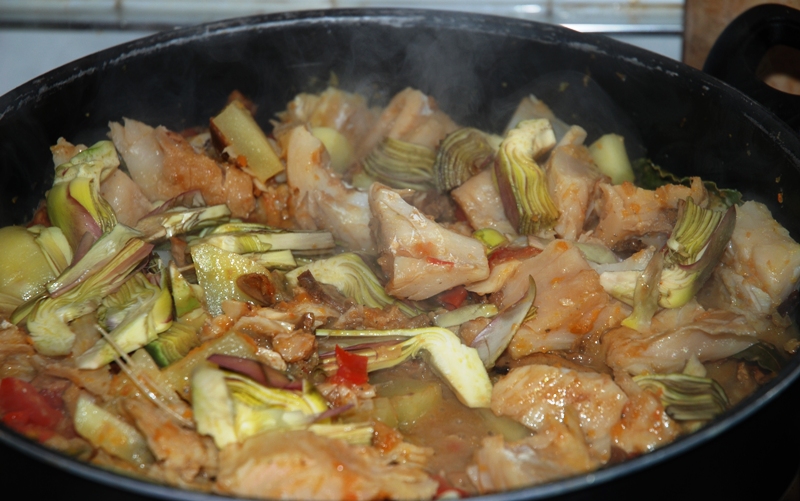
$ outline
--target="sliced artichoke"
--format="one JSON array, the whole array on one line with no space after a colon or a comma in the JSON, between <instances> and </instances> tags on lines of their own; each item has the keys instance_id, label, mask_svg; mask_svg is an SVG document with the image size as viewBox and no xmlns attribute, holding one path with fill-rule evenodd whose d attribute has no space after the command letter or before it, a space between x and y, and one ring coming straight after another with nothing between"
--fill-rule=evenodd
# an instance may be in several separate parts
<instances>
[{"instance_id":1,"label":"sliced artichoke","mask_svg":"<svg viewBox=\"0 0 800 501\"><path fill-rule=\"evenodd\" d=\"M175 207L145 216L136 224L136 229L142 232L144 239L149 242L162 242L176 235L182 234L206 227L215 226L229 220L231 213L226 204L207 207Z\"/></svg>"},{"instance_id":2,"label":"sliced artichoke","mask_svg":"<svg viewBox=\"0 0 800 501\"><path fill-rule=\"evenodd\" d=\"M35 348L42 354L55 356L68 354L76 337L67 324L71 321L98 308L104 298L120 287L151 253L153 247L125 230L118 230L119 226L99 239L85 256L63 274L58 280L63 286L38 301L27 316L27 326ZM106 252L94 252L96 248L106 249L105 239L118 239L114 246L115 251L109 259ZM13 319L17 322L21 320L16 313ZM66 274L70 274L69 280L62 280Z\"/></svg>"},{"instance_id":3,"label":"sliced artichoke","mask_svg":"<svg viewBox=\"0 0 800 501\"><path fill-rule=\"evenodd\" d=\"M692 299L709 278L730 240L736 221L733 206L724 212L701 208L690 199L679 201L678 220L665 246L653 256L642 273L628 271L601 273L601 283L607 292L616 298L635 307L631 315L622 324L640 331L648 328L651 319L659 307L674 308L682 306Z\"/></svg>"},{"instance_id":4,"label":"sliced artichoke","mask_svg":"<svg viewBox=\"0 0 800 501\"><path fill-rule=\"evenodd\" d=\"M377 277L362 259L356 253L344 253L322 260L318 260L287 273L286 278L293 284L297 284L297 277L305 271L309 271L318 282L332 285L341 291L344 295L362 305L375 308L382 308L389 305L395 305L404 313L409 316L419 314L417 310L387 294Z\"/></svg>"},{"instance_id":5,"label":"sliced artichoke","mask_svg":"<svg viewBox=\"0 0 800 501\"><path fill-rule=\"evenodd\" d=\"M370 443L373 431L371 426L362 424L334 425L323 415L329 410L326 401L310 382L304 380L302 391L273 388L262 385L243 375L202 365L192 376L192 406L199 433L211 436L220 448L260 433L281 430L308 429L314 433L342 438L352 443Z\"/></svg>"},{"instance_id":6,"label":"sliced artichoke","mask_svg":"<svg viewBox=\"0 0 800 501\"><path fill-rule=\"evenodd\" d=\"M437 190L441 193L447 192L457 187L492 163L497 152L497 145L493 143L489 135L477 129L468 127L459 129L447 135L440 145L433 168L435 175L434 179Z\"/></svg>"},{"instance_id":7,"label":"sliced artichoke","mask_svg":"<svg viewBox=\"0 0 800 501\"><path fill-rule=\"evenodd\" d=\"M169 329L172 324L172 298L167 287L160 287L149 282L143 274L139 273L125 283L118 292L104 299L104 307L99 313L108 324L113 315L117 320L110 325L111 329L107 336L97 341L95 345L76 358L76 366L82 369L96 369L105 365L116 359L120 354L129 353L155 340L159 334Z\"/></svg>"},{"instance_id":8,"label":"sliced artichoke","mask_svg":"<svg viewBox=\"0 0 800 501\"><path fill-rule=\"evenodd\" d=\"M434 184L434 164L436 160L436 153L429 148L400 140L386 137L363 161L363 169L372 178L394 188L408 188L423 191L433 188Z\"/></svg>"},{"instance_id":9,"label":"sliced artichoke","mask_svg":"<svg viewBox=\"0 0 800 501\"><path fill-rule=\"evenodd\" d=\"M93 241L112 229L118 221L111 206L99 193L100 183L119 166L119 158L112 141L100 141L91 147L74 156L70 161L56 167L54 182L46 197L48 216L53 225L61 229L72 248L76 249L85 233L90 233Z\"/></svg>"},{"instance_id":10,"label":"sliced artichoke","mask_svg":"<svg viewBox=\"0 0 800 501\"><path fill-rule=\"evenodd\" d=\"M304 251L325 251L333 248L335 244L332 234L326 231L290 231L254 223L231 222L217 226L209 231L201 233L201 238L190 240L190 246L209 244L223 250L239 254L256 253L281 250Z\"/></svg>"},{"instance_id":11,"label":"sliced artichoke","mask_svg":"<svg viewBox=\"0 0 800 501\"><path fill-rule=\"evenodd\" d=\"M729 408L729 402L724 390L717 382L712 379L682 374L651 374L635 376L634 379L640 387L651 390L659 396L667 414L674 419L682 421L710 420Z\"/></svg>"},{"instance_id":12,"label":"sliced artichoke","mask_svg":"<svg viewBox=\"0 0 800 501\"><path fill-rule=\"evenodd\" d=\"M364 347L352 347L347 349L368 357L367 371L372 371L395 366L423 351L427 354L427 360L433 368L451 388L462 403L473 408L490 407L492 386L485 368L476 349L464 345L458 337L450 330L438 327L425 327L414 329L371 330L338 330L316 329L316 335L322 337L398 337L409 338L405 341L383 344L374 344ZM336 373L337 366L335 354L322 354L321 360L324 371L328 374Z\"/></svg>"},{"instance_id":13,"label":"sliced artichoke","mask_svg":"<svg viewBox=\"0 0 800 501\"><path fill-rule=\"evenodd\" d=\"M495 305L488 303L482 304L469 304L453 310L438 314L434 316L434 325L445 328L457 326L474 319L492 317L497 316L498 310Z\"/></svg>"},{"instance_id":14,"label":"sliced artichoke","mask_svg":"<svg viewBox=\"0 0 800 501\"><path fill-rule=\"evenodd\" d=\"M147 444L145 437L133 426L124 421L120 417L91 401L89 397L82 395L78 399L74 414L74 426L77 433L98 448L102 449L110 454L126 461L137 467L143 468L154 463L155 459Z\"/></svg>"},{"instance_id":15,"label":"sliced artichoke","mask_svg":"<svg viewBox=\"0 0 800 501\"><path fill-rule=\"evenodd\" d=\"M520 234L533 234L552 228L560 214L549 193L545 174L541 167L536 163L535 158L555 146L555 136L548 120L539 119L521 121L514 129L510 130L501 144L494 166L498 187L505 212L512 225L516 227Z\"/></svg>"}]
</instances>

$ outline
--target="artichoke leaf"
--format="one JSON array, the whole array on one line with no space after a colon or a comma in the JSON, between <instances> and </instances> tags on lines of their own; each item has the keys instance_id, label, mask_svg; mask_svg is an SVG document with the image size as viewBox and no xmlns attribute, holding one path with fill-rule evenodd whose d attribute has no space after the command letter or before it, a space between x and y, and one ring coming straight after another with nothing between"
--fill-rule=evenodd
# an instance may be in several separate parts
<instances>
[{"instance_id":1,"label":"artichoke leaf","mask_svg":"<svg viewBox=\"0 0 800 501\"><path fill-rule=\"evenodd\" d=\"M519 233L525 235L536 234L553 227L560 214L549 193L545 173L535 160L539 156L553 147L556 143L552 128L548 120L543 119L521 121L514 129L510 130L501 144L494 165L495 176L506 216Z\"/></svg>"}]
</instances>

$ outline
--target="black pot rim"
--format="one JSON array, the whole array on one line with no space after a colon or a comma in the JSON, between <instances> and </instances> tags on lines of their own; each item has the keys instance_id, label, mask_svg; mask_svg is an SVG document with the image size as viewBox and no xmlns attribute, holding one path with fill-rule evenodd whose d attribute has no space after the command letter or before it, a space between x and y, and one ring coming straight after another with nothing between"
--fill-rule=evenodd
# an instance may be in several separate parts
<instances>
[{"instance_id":1,"label":"black pot rim","mask_svg":"<svg viewBox=\"0 0 800 501\"><path fill-rule=\"evenodd\" d=\"M428 26L476 31L535 40L553 44L568 44L576 49L610 54L629 63L644 66L668 78L690 78L700 86L733 96L747 111L747 120L769 125L769 133L777 145L800 166L800 141L789 127L760 105L730 86L698 70L660 55L596 34L583 34L564 27L520 19L481 14L447 11L397 8L356 9L286 12L236 18L158 33L92 54L57 68L14 89L0 98L0 118L34 102L44 93L57 92L59 86L110 65L124 65L126 60L144 56L170 46L181 45L238 32L279 29L283 26L332 23L356 25L363 23L413 27ZM526 499L543 499L572 493L621 478L679 456L723 434L746 420L795 383L800 376L800 357L795 356L778 376L703 429L647 454L590 473L527 488L478 497L485 500L514 501ZM21 436L0 423L0 442L36 459L91 481L156 498L187 501L206 501L232 498L213 494L182 489L122 475L73 459Z\"/></svg>"}]
</instances>

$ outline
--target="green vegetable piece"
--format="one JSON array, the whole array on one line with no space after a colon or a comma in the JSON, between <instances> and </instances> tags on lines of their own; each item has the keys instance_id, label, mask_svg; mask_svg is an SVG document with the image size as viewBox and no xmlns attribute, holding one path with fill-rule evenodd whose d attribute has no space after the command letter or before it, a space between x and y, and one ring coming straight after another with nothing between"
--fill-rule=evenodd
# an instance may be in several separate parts
<instances>
[{"instance_id":1,"label":"green vegetable piece","mask_svg":"<svg viewBox=\"0 0 800 501\"><path fill-rule=\"evenodd\" d=\"M635 184L640 187L647 189L653 190L666 184L679 184L689 186L691 183L691 177L680 178L656 165L649 159L643 158L633 162L632 167L635 174ZM709 208L716 210L723 210L734 205L740 204L742 199L742 194L735 190L719 188L713 181L703 180L703 184L710 195Z\"/></svg>"},{"instance_id":2,"label":"green vegetable piece","mask_svg":"<svg viewBox=\"0 0 800 501\"><path fill-rule=\"evenodd\" d=\"M291 231L276 229L268 226L249 223L227 223L219 226L213 230L203 234L201 238L189 242L191 246L203 244L212 245L221 249L239 254L284 250L301 251L320 251L333 249L335 245L332 234L326 231Z\"/></svg>"},{"instance_id":3,"label":"green vegetable piece","mask_svg":"<svg viewBox=\"0 0 800 501\"><path fill-rule=\"evenodd\" d=\"M732 206L725 213L699 207L690 198L679 203L678 220L664 248L654 254L644 271L638 275L634 286L628 281L632 275L628 272L619 272L618 280L611 279L612 284L608 292L623 301L630 297L630 289L635 288L633 299L634 312L622 324L640 331L647 329L658 307L675 308L682 306L692 299L710 277L730 239L735 225L735 212Z\"/></svg>"},{"instance_id":4,"label":"green vegetable piece","mask_svg":"<svg viewBox=\"0 0 800 501\"><path fill-rule=\"evenodd\" d=\"M70 161L56 167L54 182L46 197L48 216L53 225L59 227L63 232L71 247L75 249L85 233L89 232L95 239L114 228L117 222L113 209L99 194L100 183L119 166L119 158L111 141L100 141L91 147L74 156Z\"/></svg>"},{"instance_id":5,"label":"green vegetable piece","mask_svg":"<svg viewBox=\"0 0 800 501\"><path fill-rule=\"evenodd\" d=\"M27 301L42 294L46 291L46 284L51 281L57 276L50 265L46 255L37 244L35 234L20 226L9 226L0 229L0 255L4 256L0 262L0 294L7 298L9 309L13 311L17 307ZM25 256L25 259L19 259L20 256Z\"/></svg>"},{"instance_id":6,"label":"green vegetable piece","mask_svg":"<svg viewBox=\"0 0 800 501\"><path fill-rule=\"evenodd\" d=\"M506 216L520 234L528 235L552 228L558 218L559 213L548 191L545 173L535 160L536 157L552 148L555 144L555 137L548 119L524 120L513 129L509 131L500 146L497 159L494 165L498 187Z\"/></svg>"},{"instance_id":7,"label":"green vegetable piece","mask_svg":"<svg viewBox=\"0 0 800 501\"><path fill-rule=\"evenodd\" d=\"M501 233L495 229L491 228L485 228L474 231L472 236L478 240L487 247L489 251L504 244L508 243L508 239Z\"/></svg>"},{"instance_id":8,"label":"green vegetable piece","mask_svg":"<svg viewBox=\"0 0 800 501\"><path fill-rule=\"evenodd\" d=\"M207 227L214 226L229 220L231 213L227 206L223 204L206 207L177 207L158 213L145 216L137 222L136 229L142 232L144 240L155 243L162 242L174 236L187 233Z\"/></svg>"},{"instance_id":9,"label":"green vegetable piece","mask_svg":"<svg viewBox=\"0 0 800 501\"><path fill-rule=\"evenodd\" d=\"M487 369L492 368L495 362L506 348L519 328L536 313L536 309L533 305L536 295L536 287L533 277L529 277L529 290L523 298L502 312L495 318L473 339L471 346L476 349L479 356Z\"/></svg>"},{"instance_id":10,"label":"green vegetable piece","mask_svg":"<svg viewBox=\"0 0 800 501\"><path fill-rule=\"evenodd\" d=\"M729 408L729 402L724 390L717 382L712 379L692 376L685 374L653 374L651 375L640 375L633 378L642 388L650 389L659 396L667 414L674 419L682 421L708 421Z\"/></svg>"},{"instance_id":11,"label":"green vegetable piece","mask_svg":"<svg viewBox=\"0 0 800 501\"><path fill-rule=\"evenodd\" d=\"M38 300L27 315L27 328L30 334L35 348L42 354L52 356L66 355L70 352L75 336L67 324L71 321L98 308L105 297L123 285L129 278L131 274L152 251L152 246L133 236L129 229L120 229L123 225L118 225L115 229L101 237L80 261L70 268L47 288L53 287L49 296L45 296ZM104 249L115 248L114 253L109 256ZM18 318L15 311L14 320L21 321L24 317Z\"/></svg>"},{"instance_id":12,"label":"green vegetable piece","mask_svg":"<svg viewBox=\"0 0 800 501\"><path fill-rule=\"evenodd\" d=\"M317 281L334 286L347 297L362 305L375 308L382 308L389 305L396 305L405 315L412 316L419 314L417 310L387 294L383 286L367 264L356 253L343 253L326 259L318 260L287 273L286 277L292 285L297 285L297 277L305 271L309 271Z\"/></svg>"},{"instance_id":13,"label":"green vegetable piece","mask_svg":"<svg viewBox=\"0 0 800 501\"><path fill-rule=\"evenodd\" d=\"M215 144L220 151L227 150L231 156L235 158L239 155L244 156L247 160L245 168L254 178L263 183L284 170L283 164L263 131L253 117L249 110L238 100L234 100L227 105L225 109L210 120L210 130Z\"/></svg>"},{"instance_id":14,"label":"green vegetable piece","mask_svg":"<svg viewBox=\"0 0 800 501\"><path fill-rule=\"evenodd\" d=\"M122 296L124 314L119 323L108 333L107 337L101 339L91 348L76 358L76 366L82 369L96 369L109 363L123 353L128 353L142 347L155 340L159 334L169 329L172 324L172 299L167 287L162 288L152 284L140 273L126 283L117 294L113 295L110 299L117 299Z\"/></svg>"},{"instance_id":15,"label":"green vegetable piece","mask_svg":"<svg viewBox=\"0 0 800 501\"><path fill-rule=\"evenodd\" d=\"M255 358L257 347L253 341L248 335L230 331L222 336L204 343L192 350L183 358L164 368L161 372L162 379L176 390L179 395L188 399L192 374L201 367L216 366L206 361L208 357L214 354L230 355L243 358Z\"/></svg>"},{"instance_id":16,"label":"green vegetable piece","mask_svg":"<svg viewBox=\"0 0 800 501\"><path fill-rule=\"evenodd\" d=\"M191 391L193 418L197 426L197 432L211 437L219 449L223 448L227 445L237 442L234 407L225 379L225 373L221 370L200 365L193 373L191 379Z\"/></svg>"},{"instance_id":17,"label":"green vegetable piece","mask_svg":"<svg viewBox=\"0 0 800 501\"><path fill-rule=\"evenodd\" d=\"M433 168L435 185L439 193L445 193L459 186L492 163L497 152L497 148L486 133L474 128L465 127L457 130L447 135L440 145L436 156L436 160Z\"/></svg>"},{"instance_id":18,"label":"green vegetable piece","mask_svg":"<svg viewBox=\"0 0 800 501\"><path fill-rule=\"evenodd\" d=\"M212 245L203 243L191 246L191 255L195 265L199 284L204 289L206 308L213 317L222 314L222 302L226 300L253 301L249 296L239 289L235 280L242 275L257 273L267 275L268 271L262 266L251 260L236 253L220 249Z\"/></svg>"},{"instance_id":19,"label":"green vegetable piece","mask_svg":"<svg viewBox=\"0 0 800 501\"><path fill-rule=\"evenodd\" d=\"M469 407L490 407L492 386L485 368L477 350L462 344L459 338L450 330L438 327L425 327L412 329L368 330L338 330L316 329L316 335L323 337L400 337L409 339L392 345L372 346L366 349L368 357L368 372L397 365L425 351L427 362L453 390L460 401ZM329 374L336 371L335 355L321 356L322 368Z\"/></svg>"},{"instance_id":20,"label":"green vegetable piece","mask_svg":"<svg viewBox=\"0 0 800 501\"><path fill-rule=\"evenodd\" d=\"M484 317L492 317L498 314L498 310L496 306L489 303L483 304L472 304L463 306L457 309L438 314L434 318L434 325L445 328L457 326L474 319Z\"/></svg>"},{"instance_id":21,"label":"green vegetable piece","mask_svg":"<svg viewBox=\"0 0 800 501\"><path fill-rule=\"evenodd\" d=\"M200 345L200 338L197 331L194 326L179 322L174 322L170 328L164 332L158 335L156 339L146 345L145 348L159 367L166 367L182 359L194 348Z\"/></svg>"},{"instance_id":22,"label":"green vegetable piece","mask_svg":"<svg viewBox=\"0 0 800 501\"><path fill-rule=\"evenodd\" d=\"M170 284L177 318L183 317L189 313L202 307L200 300L196 296L189 283L178 269L174 261L170 261L168 268L170 280Z\"/></svg>"},{"instance_id":23,"label":"green vegetable piece","mask_svg":"<svg viewBox=\"0 0 800 501\"><path fill-rule=\"evenodd\" d=\"M409 379L397 379L376 385L377 394L381 397L387 397L394 411L400 430L402 431L412 425L441 403L442 399L442 389L440 383L433 381L424 381Z\"/></svg>"},{"instance_id":24,"label":"green vegetable piece","mask_svg":"<svg viewBox=\"0 0 800 501\"><path fill-rule=\"evenodd\" d=\"M71 248L62 231L57 226L46 227L39 225L28 227L28 231L36 234L35 240L41 249L49 264L56 276L61 274L71 263L73 259L73 253Z\"/></svg>"},{"instance_id":25,"label":"green vegetable piece","mask_svg":"<svg viewBox=\"0 0 800 501\"><path fill-rule=\"evenodd\" d=\"M590 145L588 149L591 156L600 171L611 178L612 184L621 184L627 181L633 183L635 176L624 145L624 138L616 134L605 134Z\"/></svg>"},{"instance_id":26,"label":"green vegetable piece","mask_svg":"<svg viewBox=\"0 0 800 501\"><path fill-rule=\"evenodd\" d=\"M153 464L155 460L147 445L146 439L137 429L114 414L92 402L89 397L81 394L76 405L73 424L76 432L90 442L93 446L104 450L108 453L138 467L143 467Z\"/></svg>"},{"instance_id":27,"label":"green vegetable piece","mask_svg":"<svg viewBox=\"0 0 800 501\"><path fill-rule=\"evenodd\" d=\"M290 270L296 268L298 265L297 261L290 250L281 250L277 251L272 251L256 253L245 254L245 256L268 269L277 269Z\"/></svg>"},{"instance_id":28,"label":"green vegetable piece","mask_svg":"<svg viewBox=\"0 0 800 501\"><path fill-rule=\"evenodd\" d=\"M436 153L427 147L387 137L363 160L363 169L372 178L393 188L408 188L421 191L425 191L434 187L434 163L436 159Z\"/></svg>"},{"instance_id":29,"label":"green vegetable piece","mask_svg":"<svg viewBox=\"0 0 800 501\"><path fill-rule=\"evenodd\" d=\"M308 428L312 433L330 438L343 440L352 445L371 445L374 434L374 427L369 423L329 423L327 424L311 424Z\"/></svg>"},{"instance_id":30,"label":"green vegetable piece","mask_svg":"<svg viewBox=\"0 0 800 501\"><path fill-rule=\"evenodd\" d=\"M351 164L355 154L349 141L345 135L333 128L327 127L312 127L311 134L322 142L330 157L332 170L340 175L344 173Z\"/></svg>"},{"instance_id":31,"label":"green vegetable piece","mask_svg":"<svg viewBox=\"0 0 800 501\"><path fill-rule=\"evenodd\" d=\"M734 355L733 358L756 364L763 369L771 372L777 374L788 360L783 352L770 344L762 341L752 345L746 349Z\"/></svg>"}]
</instances>

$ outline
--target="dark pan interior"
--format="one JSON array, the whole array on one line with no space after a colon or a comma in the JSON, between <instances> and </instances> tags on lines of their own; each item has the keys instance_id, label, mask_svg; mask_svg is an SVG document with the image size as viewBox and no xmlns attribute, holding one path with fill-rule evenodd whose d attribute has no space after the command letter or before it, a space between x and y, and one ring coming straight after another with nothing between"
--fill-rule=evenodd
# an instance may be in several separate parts
<instances>
[{"instance_id":1,"label":"dark pan interior","mask_svg":"<svg viewBox=\"0 0 800 501\"><path fill-rule=\"evenodd\" d=\"M579 34L562 28L497 17L427 11L391 10L346 10L281 14L236 20L161 34L95 54L55 70L0 97L0 225L24 223L29 218L52 181L53 170L49 148L60 137L90 144L105 137L108 122L128 117L177 130L206 123L223 106L230 91L239 90L258 104L257 120L269 131L269 120L300 91L321 91L333 79L345 90L362 92L379 105L405 86L413 86L433 96L456 121L500 133L520 98L531 92L546 101L564 121L585 126L591 138L610 131L625 135L632 159L646 155L661 166L680 175L696 174L742 191L746 198L764 202L797 240L800 235L800 203L797 196L800 143L792 131L763 108L726 85L684 65L603 37ZM558 495L584 500L597 495L597 489L665 463L680 470L693 463L686 457L731 434L776 404L777 398L797 377L799 364L795 359L780 377L704 431L647 456L584 477L498 496L504 499L539 498ZM189 499L189 493L126 480L118 485L148 495ZM116 478L70 461L58 467L113 485ZM1 428L0 439L16 448L29 449L51 463L51 457ZM716 448L707 456L721 462L736 454ZM657 498L668 489L649 493ZM743 453L741 440L733 449ZM624 497L625 488L613 495Z\"/></svg>"}]
</instances>

